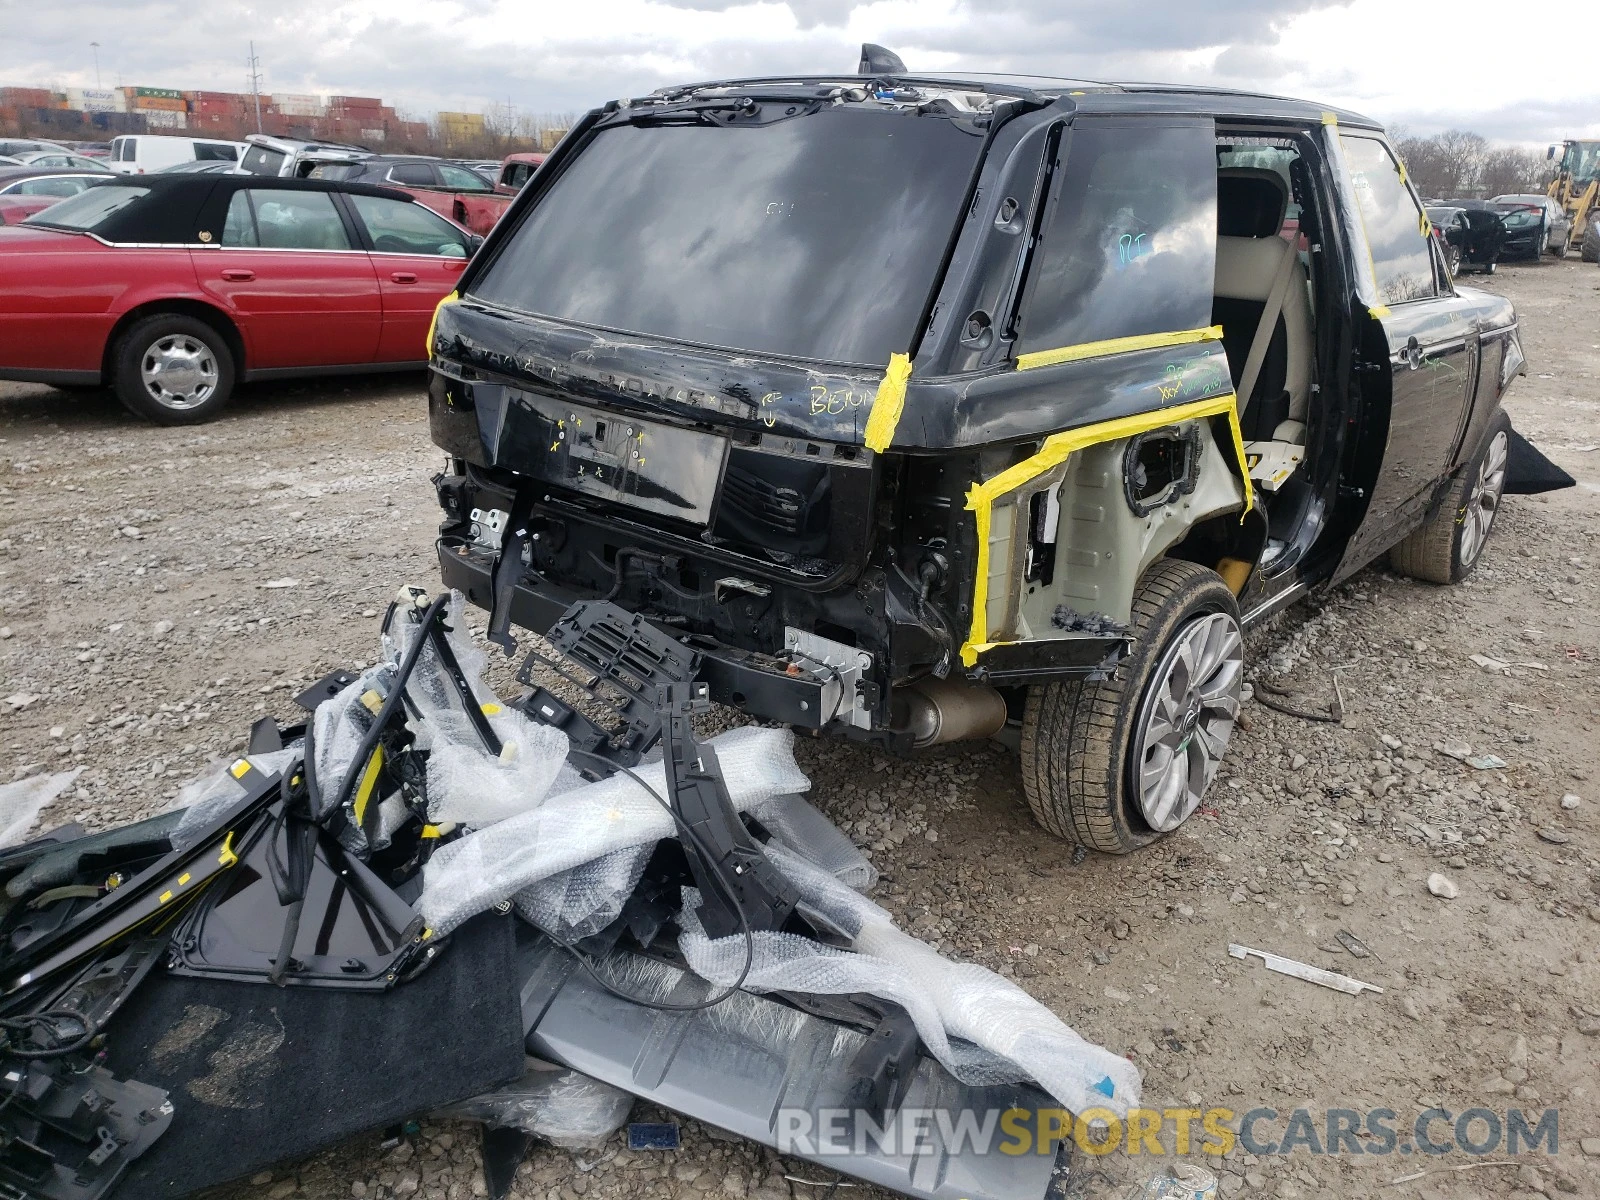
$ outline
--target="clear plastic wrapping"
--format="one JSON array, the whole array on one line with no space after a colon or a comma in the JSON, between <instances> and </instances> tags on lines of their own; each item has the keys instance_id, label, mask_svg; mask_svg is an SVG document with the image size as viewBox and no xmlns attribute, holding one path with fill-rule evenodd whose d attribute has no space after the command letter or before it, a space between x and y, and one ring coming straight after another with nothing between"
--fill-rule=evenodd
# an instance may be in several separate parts
<instances>
[{"instance_id":1,"label":"clear plastic wrapping","mask_svg":"<svg viewBox=\"0 0 1600 1200\"><path fill-rule=\"evenodd\" d=\"M1100 1105L1121 1116L1139 1099L1140 1074L1130 1061L1086 1041L1033 997L987 968L945 960L933 948L897 929L884 910L801 857L769 843L765 853L798 888L804 901L855 934L853 950L840 950L788 933L762 932L754 934L754 958L743 987L756 992L787 991L828 995L865 993L889 1000L908 1010L927 1049L957 1078L976 1085L1031 1079L1075 1113ZM748 951L744 936L708 939L695 916L699 895L685 888L679 947L695 973L726 987L739 977Z\"/></svg>"},{"instance_id":2,"label":"clear plastic wrapping","mask_svg":"<svg viewBox=\"0 0 1600 1200\"><path fill-rule=\"evenodd\" d=\"M521 1079L504 1087L438 1110L435 1115L442 1118L474 1120L498 1127L519 1129L568 1150L595 1150L628 1120L634 1098L628 1093L573 1070L541 1063L531 1066Z\"/></svg>"},{"instance_id":3,"label":"clear plastic wrapping","mask_svg":"<svg viewBox=\"0 0 1600 1200\"><path fill-rule=\"evenodd\" d=\"M419 907L429 926L441 933L551 877L625 848L646 846L676 834L676 826L663 804L666 793L665 769L660 762L640 765L633 773L656 793L652 798L630 774L620 774L546 799L543 805L477 831L439 848L426 867ZM809 787L793 756L793 735L789 731L745 727L712 738L734 806L743 809Z\"/></svg>"},{"instance_id":4,"label":"clear plastic wrapping","mask_svg":"<svg viewBox=\"0 0 1600 1200\"><path fill-rule=\"evenodd\" d=\"M78 768L54 774L34 776L0 786L0 848L23 842L44 808L50 804L75 781L82 768Z\"/></svg>"}]
</instances>

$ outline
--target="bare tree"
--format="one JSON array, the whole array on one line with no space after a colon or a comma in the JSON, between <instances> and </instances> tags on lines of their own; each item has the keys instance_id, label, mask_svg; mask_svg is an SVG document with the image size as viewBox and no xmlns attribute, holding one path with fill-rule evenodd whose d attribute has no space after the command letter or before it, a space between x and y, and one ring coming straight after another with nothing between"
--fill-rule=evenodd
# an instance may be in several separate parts
<instances>
[{"instance_id":1,"label":"bare tree","mask_svg":"<svg viewBox=\"0 0 1600 1200\"><path fill-rule=\"evenodd\" d=\"M1482 184L1486 195L1543 193L1554 173L1545 156L1514 147L1500 147L1488 152L1484 159L1482 169Z\"/></svg>"}]
</instances>

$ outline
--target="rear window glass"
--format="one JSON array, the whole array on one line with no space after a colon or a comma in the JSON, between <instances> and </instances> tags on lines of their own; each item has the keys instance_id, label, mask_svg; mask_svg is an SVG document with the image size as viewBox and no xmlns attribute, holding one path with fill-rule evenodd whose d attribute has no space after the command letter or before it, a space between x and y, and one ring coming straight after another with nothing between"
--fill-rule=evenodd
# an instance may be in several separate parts
<instances>
[{"instance_id":1,"label":"rear window glass","mask_svg":"<svg viewBox=\"0 0 1600 1200\"><path fill-rule=\"evenodd\" d=\"M1062 140L1053 189L1022 307L1018 353L1031 353L1132 336L1195 329L1210 325L1215 271L1217 169L1213 121L1200 118L1080 118Z\"/></svg>"},{"instance_id":2,"label":"rear window glass","mask_svg":"<svg viewBox=\"0 0 1600 1200\"><path fill-rule=\"evenodd\" d=\"M286 158L285 154L265 147L253 146L247 150L240 164L244 170L253 174L275 176L280 173Z\"/></svg>"},{"instance_id":3,"label":"rear window glass","mask_svg":"<svg viewBox=\"0 0 1600 1200\"><path fill-rule=\"evenodd\" d=\"M106 218L149 194L150 189L130 186L99 184L61 201L27 219L24 223L78 230L93 230Z\"/></svg>"},{"instance_id":4,"label":"rear window glass","mask_svg":"<svg viewBox=\"0 0 1600 1200\"><path fill-rule=\"evenodd\" d=\"M841 106L760 125L710 127L702 124L626 125L600 131L540 199L469 292L485 302L596 327L807 360L882 366L893 352L908 352L956 223L983 141L980 131L950 118Z\"/></svg>"},{"instance_id":5,"label":"rear window glass","mask_svg":"<svg viewBox=\"0 0 1600 1200\"><path fill-rule=\"evenodd\" d=\"M194 148L196 161L235 161L238 156L236 146L225 143L196 142Z\"/></svg>"},{"instance_id":6,"label":"rear window glass","mask_svg":"<svg viewBox=\"0 0 1600 1200\"><path fill-rule=\"evenodd\" d=\"M304 174L308 178L334 180L348 180L358 178L363 172L364 168L363 164L343 162L339 163L318 163Z\"/></svg>"}]
</instances>

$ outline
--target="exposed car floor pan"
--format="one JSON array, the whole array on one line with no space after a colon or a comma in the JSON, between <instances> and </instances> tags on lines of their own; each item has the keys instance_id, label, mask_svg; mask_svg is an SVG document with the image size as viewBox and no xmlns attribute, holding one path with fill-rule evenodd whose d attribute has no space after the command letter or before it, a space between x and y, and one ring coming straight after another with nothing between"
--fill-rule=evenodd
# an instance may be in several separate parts
<instances>
[{"instance_id":1,"label":"exposed car floor pan","mask_svg":"<svg viewBox=\"0 0 1600 1200\"><path fill-rule=\"evenodd\" d=\"M850 1118L851 1063L868 1036L854 1027L800 1011L776 1000L743 992L702 1011L664 1011L621 999L597 985L566 951L530 929L518 949L528 1052L578 1070L653 1103L792 1155L904 1194L929 1200L1033 1200L1061 1193L1072 1142L1050 1143L1041 1155L1030 1137L1023 1153L998 1121L1007 1110L1024 1109L1029 1131L1062 1112L1056 1101L1026 1083L975 1087L959 1082L930 1058L920 1058L898 1103L869 1130ZM617 989L658 1003L691 1004L711 993L704 981L664 963L618 952L597 966ZM912 1153L910 1129L920 1116L925 1129L922 1153ZM831 1119L833 1146L847 1153L824 1153L818 1142ZM949 1136L966 1121L976 1136ZM877 1126L891 1131L880 1141ZM975 1131L988 1124L989 1138Z\"/></svg>"}]
</instances>

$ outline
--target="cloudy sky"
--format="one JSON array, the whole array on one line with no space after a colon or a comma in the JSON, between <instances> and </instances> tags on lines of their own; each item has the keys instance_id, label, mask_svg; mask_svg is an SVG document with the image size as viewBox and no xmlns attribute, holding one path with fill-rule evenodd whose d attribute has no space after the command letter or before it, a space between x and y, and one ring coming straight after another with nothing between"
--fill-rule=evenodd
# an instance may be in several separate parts
<instances>
[{"instance_id":1,"label":"cloudy sky","mask_svg":"<svg viewBox=\"0 0 1600 1200\"><path fill-rule=\"evenodd\" d=\"M1090 78L1206 83L1276 92L1346 106L1423 134L1451 126L1473 128L1493 138L1536 145L1560 136L1600 136L1600 76L1552 49L1565 37L1544 23L1551 10L1529 5L1525 22L1502 0L1153 0L1088 4L1041 0L803 0L749 3L744 0L288 0L257 4L232 0L0 0L0 83L94 85L91 41L98 41L102 83L239 91L245 86L247 42L254 37L267 91L379 95L412 114L506 103L535 112L579 111L609 97L641 94L664 84L749 74L851 70L863 40L897 49L912 70L1010 71Z\"/></svg>"}]
</instances>

